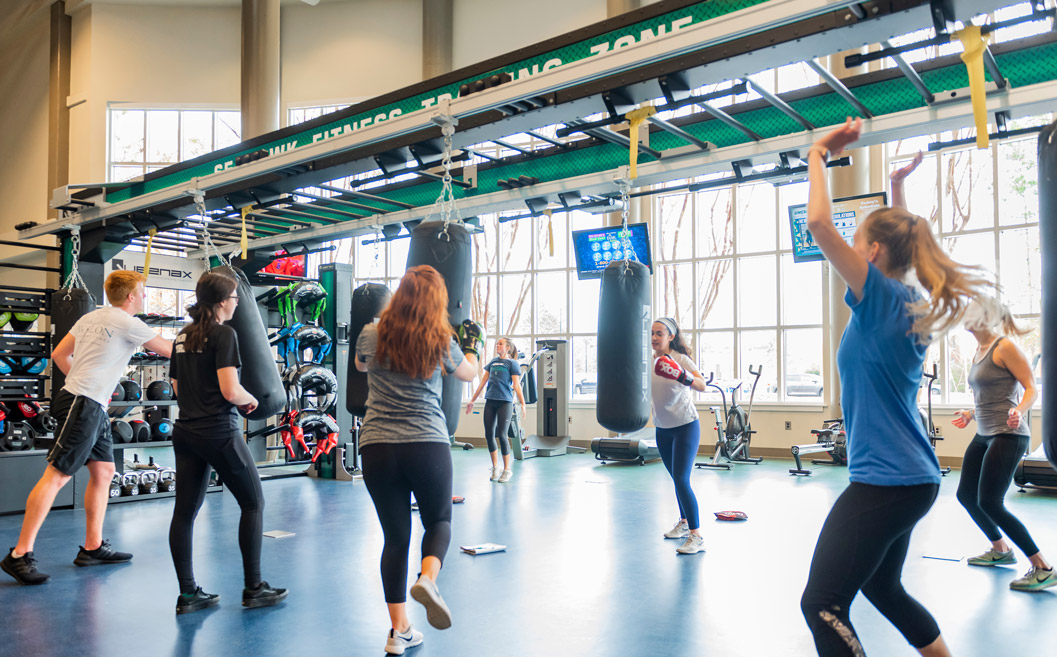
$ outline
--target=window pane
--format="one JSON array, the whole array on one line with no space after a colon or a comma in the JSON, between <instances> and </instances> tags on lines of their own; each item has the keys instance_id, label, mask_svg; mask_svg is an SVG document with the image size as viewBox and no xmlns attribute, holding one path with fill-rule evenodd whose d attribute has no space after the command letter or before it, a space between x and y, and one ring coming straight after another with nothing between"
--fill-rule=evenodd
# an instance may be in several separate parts
<instances>
[{"instance_id":1,"label":"window pane","mask_svg":"<svg viewBox=\"0 0 1057 657\"><path fill-rule=\"evenodd\" d=\"M473 319L481 323L487 334L495 334L497 329L498 283L496 276L475 276L473 281L471 315Z\"/></svg>"},{"instance_id":2,"label":"window pane","mask_svg":"<svg viewBox=\"0 0 1057 657\"><path fill-rule=\"evenodd\" d=\"M762 366L763 370L756 389L756 400L772 401L777 399L777 335L775 330L766 330L762 331L742 331L740 335L741 340L739 369L734 378L744 382L742 391L737 395L747 406L754 378L749 372L750 365L754 370Z\"/></svg>"},{"instance_id":3,"label":"window pane","mask_svg":"<svg viewBox=\"0 0 1057 657\"><path fill-rule=\"evenodd\" d=\"M240 142L241 126L241 117L240 112L217 112L216 115L214 146L215 149L220 149Z\"/></svg>"},{"instance_id":4,"label":"window pane","mask_svg":"<svg viewBox=\"0 0 1057 657\"><path fill-rule=\"evenodd\" d=\"M181 160L187 160L211 152L213 148L212 112L206 111L182 111L181 116Z\"/></svg>"},{"instance_id":5,"label":"window pane","mask_svg":"<svg viewBox=\"0 0 1057 657\"><path fill-rule=\"evenodd\" d=\"M732 378L734 369L734 332L723 332L708 332L698 333L694 346L697 354L696 362L699 370L707 381L711 372L717 381ZM721 396L714 388L708 387L704 393L697 393L698 400L719 402ZM702 426L703 442L710 442L704 438L712 421L702 417Z\"/></svg>"},{"instance_id":6,"label":"window pane","mask_svg":"<svg viewBox=\"0 0 1057 657\"><path fill-rule=\"evenodd\" d=\"M919 152L927 152L928 146L933 140L932 136L923 136L903 139L887 144L889 157L894 158L899 158L906 157L911 158ZM924 164L919 170L924 169Z\"/></svg>"},{"instance_id":7,"label":"window pane","mask_svg":"<svg viewBox=\"0 0 1057 657\"><path fill-rule=\"evenodd\" d=\"M738 205L737 222L738 234L737 249L738 253L746 253L772 250L776 248L775 202L776 198L774 187L767 183L754 185L739 186L737 190Z\"/></svg>"},{"instance_id":8,"label":"window pane","mask_svg":"<svg viewBox=\"0 0 1057 657\"><path fill-rule=\"evenodd\" d=\"M501 271L525 271L531 267L532 234L533 221L528 218L499 224L500 234Z\"/></svg>"},{"instance_id":9,"label":"window pane","mask_svg":"<svg viewBox=\"0 0 1057 657\"><path fill-rule=\"evenodd\" d=\"M823 286L822 267L820 262L794 263L791 255L782 255L782 292L783 324L818 324L822 322L822 290Z\"/></svg>"},{"instance_id":10,"label":"window pane","mask_svg":"<svg viewBox=\"0 0 1057 657\"><path fill-rule=\"evenodd\" d=\"M111 110L111 147L110 158L112 162L142 162L144 158L145 117L143 110Z\"/></svg>"},{"instance_id":11,"label":"window pane","mask_svg":"<svg viewBox=\"0 0 1057 657\"><path fill-rule=\"evenodd\" d=\"M484 215L480 217L483 231L473 234L473 261L475 273L495 273L497 269L497 254L496 243L497 231L495 215Z\"/></svg>"},{"instance_id":12,"label":"window pane","mask_svg":"<svg viewBox=\"0 0 1057 657\"><path fill-rule=\"evenodd\" d=\"M658 220L660 228L656 236L657 245L655 249L661 260L689 259L693 257L693 239L692 228L693 206L691 194L675 194L661 197L658 201L657 208L659 216Z\"/></svg>"},{"instance_id":13,"label":"window pane","mask_svg":"<svg viewBox=\"0 0 1057 657\"><path fill-rule=\"evenodd\" d=\"M823 337L822 328L816 329L797 329L784 331L784 346L783 353L785 364L784 372L785 388L784 393L787 398L797 398L808 397L818 399L823 395L822 356L823 349L822 345Z\"/></svg>"},{"instance_id":14,"label":"window pane","mask_svg":"<svg viewBox=\"0 0 1057 657\"><path fill-rule=\"evenodd\" d=\"M1002 185L1002 194L999 205L999 220L1002 225L1020 224L1038 221L1039 200L1038 194L1037 145L1036 139L998 143L998 153L999 179Z\"/></svg>"},{"instance_id":15,"label":"window pane","mask_svg":"<svg viewBox=\"0 0 1057 657\"><path fill-rule=\"evenodd\" d=\"M730 328L734 327L733 259L728 259L703 261L698 263L698 283L697 292L699 315L698 327L703 328Z\"/></svg>"},{"instance_id":16,"label":"window pane","mask_svg":"<svg viewBox=\"0 0 1057 657\"><path fill-rule=\"evenodd\" d=\"M977 341L970 333L959 327L947 334L948 368L948 383L947 398L949 403L961 405L965 408L972 408L974 403L972 393L968 383L968 376L974 360L977 348ZM924 396L918 398L924 403ZM934 395L933 402L938 401Z\"/></svg>"},{"instance_id":17,"label":"window pane","mask_svg":"<svg viewBox=\"0 0 1057 657\"><path fill-rule=\"evenodd\" d=\"M385 277L385 263L384 244L380 242L366 245L362 244L362 240L373 240L373 236L368 235L354 238L359 242L357 246L357 254L355 271L357 280L368 281L376 281Z\"/></svg>"},{"instance_id":18,"label":"window pane","mask_svg":"<svg viewBox=\"0 0 1057 657\"><path fill-rule=\"evenodd\" d=\"M696 207L697 257L704 257L733 254L733 220L732 199L730 187L697 193Z\"/></svg>"},{"instance_id":19,"label":"window pane","mask_svg":"<svg viewBox=\"0 0 1057 657\"><path fill-rule=\"evenodd\" d=\"M179 117L179 111L147 111L147 161L161 163L174 163L178 161Z\"/></svg>"},{"instance_id":20,"label":"window pane","mask_svg":"<svg viewBox=\"0 0 1057 657\"><path fill-rule=\"evenodd\" d=\"M934 222L938 216L937 171L937 161L935 155L927 155L915 172L906 178L904 182L904 193L908 211ZM909 159L892 162L889 167L890 171L904 166L911 161ZM889 198L889 204L893 200Z\"/></svg>"},{"instance_id":21,"label":"window pane","mask_svg":"<svg viewBox=\"0 0 1057 657\"><path fill-rule=\"evenodd\" d=\"M572 392L572 399L594 399L596 395L597 377L597 336L575 337L572 342L572 361L573 365Z\"/></svg>"},{"instance_id":22,"label":"window pane","mask_svg":"<svg viewBox=\"0 0 1057 657\"><path fill-rule=\"evenodd\" d=\"M693 301L694 293L693 264L686 263L677 265L665 265L656 267L658 288L656 313L661 316L672 317L683 330L694 330Z\"/></svg>"},{"instance_id":23,"label":"window pane","mask_svg":"<svg viewBox=\"0 0 1057 657\"><path fill-rule=\"evenodd\" d=\"M141 166L111 166L110 171L110 182L123 182L144 174L144 168Z\"/></svg>"},{"instance_id":24,"label":"window pane","mask_svg":"<svg viewBox=\"0 0 1057 657\"><path fill-rule=\"evenodd\" d=\"M779 238L778 249L787 250L793 248L790 234L789 205L807 204L808 192L808 184L803 182L779 186L779 213L778 217L779 231Z\"/></svg>"},{"instance_id":25,"label":"window pane","mask_svg":"<svg viewBox=\"0 0 1057 657\"><path fill-rule=\"evenodd\" d=\"M963 264L980 266L985 269L984 275L990 280L994 280L995 262L995 249L993 233L988 233L947 237L943 241L943 245L952 259Z\"/></svg>"},{"instance_id":26,"label":"window pane","mask_svg":"<svg viewBox=\"0 0 1057 657\"><path fill-rule=\"evenodd\" d=\"M1041 408L1041 360L1037 360L1041 353L1041 339L1040 320L1036 318L1018 318L1017 323L1020 327L1029 330L1028 334L1021 336L1017 336L1013 338L1018 344L1028 360L1029 365L1033 366L1032 370L1036 386L1040 394L1032 408L1037 409Z\"/></svg>"},{"instance_id":27,"label":"window pane","mask_svg":"<svg viewBox=\"0 0 1057 657\"><path fill-rule=\"evenodd\" d=\"M403 238L401 239L396 239L388 243L389 254L388 271L388 276L402 277L407 268L407 262L411 239L409 238Z\"/></svg>"},{"instance_id":28,"label":"window pane","mask_svg":"<svg viewBox=\"0 0 1057 657\"><path fill-rule=\"evenodd\" d=\"M952 153L946 153L942 156L943 176L944 183L942 200L943 226L944 232L954 232L992 226L994 221L994 202L992 160L990 150L969 149Z\"/></svg>"},{"instance_id":29,"label":"window pane","mask_svg":"<svg viewBox=\"0 0 1057 657\"><path fill-rule=\"evenodd\" d=\"M999 244L1001 268L1001 281L1004 296L1015 314L1035 314L1041 312L1041 287L1042 281L1040 237L1038 227L1022 229L1004 230L999 234Z\"/></svg>"},{"instance_id":30,"label":"window pane","mask_svg":"<svg viewBox=\"0 0 1057 657\"><path fill-rule=\"evenodd\" d=\"M503 334L527 334L532 332L532 277L530 273L521 274L505 275L501 277L501 321L498 327ZM525 225L531 225L528 221Z\"/></svg>"},{"instance_id":31,"label":"window pane","mask_svg":"<svg viewBox=\"0 0 1057 657\"><path fill-rule=\"evenodd\" d=\"M537 269L565 268L568 264L567 258L568 222L567 213L555 213L550 217L540 217L536 219L539 229L536 236L537 254ZM550 252L553 244L553 256Z\"/></svg>"},{"instance_id":32,"label":"window pane","mask_svg":"<svg viewBox=\"0 0 1057 657\"><path fill-rule=\"evenodd\" d=\"M803 62L780 67L776 69L777 88L776 91L780 93L817 85L820 77Z\"/></svg>"},{"instance_id":33,"label":"window pane","mask_svg":"<svg viewBox=\"0 0 1057 657\"><path fill-rule=\"evenodd\" d=\"M738 259L738 302L740 322L741 326L769 326L776 325L776 258L772 255Z\"/></svg>"},{"instance_id":34,"label":"window pane","mask_svg":"<svg viewBox=\"0 0 1057 657\"><path fill-rule=\"evenodd\" d=\"M537 311L536 318L538 331L542 333L563 333L569 330L567 303L567 272L545 272L537 275L538 290L536 295Z\"/></svg>"},{"instance_id":35,"label":"window pane","mask_svg":"<svg viewBox=\"0 0 1057 657\"><path fill-rule=\"evenodd\" d=\"M573 320L572 324L573 332L582 333L596 333L598 326L598 303L600 288L600 279L589 279L585 280L573 279L572 284L572 312Z\"/></svg>"}]
</instances>

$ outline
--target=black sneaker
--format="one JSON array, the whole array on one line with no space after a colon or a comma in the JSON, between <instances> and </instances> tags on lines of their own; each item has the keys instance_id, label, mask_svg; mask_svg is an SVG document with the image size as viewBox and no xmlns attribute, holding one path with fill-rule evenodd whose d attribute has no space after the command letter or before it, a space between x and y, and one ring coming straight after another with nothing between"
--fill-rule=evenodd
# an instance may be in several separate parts
<instances>
[{"instance_id":1,"label":"black sneaker","mask_svg":"<svg viewBox=\"0 0 1057 657\"><path fill-rule=\"evenodd\" d=\"M73 563L78 566L89 566L94 565L126 563L132 560L133 555L129 553L119 552L111 548L109 540L103 540L99 548L88 552L82 545Z\"/></svg>"},{"instance_id":2,"label":"black sneaker","mask_svg":"<svg viewBox=\"0 0 1057 657\"><path fill-rule=\"evenodd\" d=\"M244 588L243 592L242 605L248 608L254 608L274 605L280 602L286 598L288 594L287 589L277 588L272 588L266 581L262 581L256 588Z\"/></svg>"},{"instance_id":3,"label":"black sneaker","mask_svg":"<svg viewBox=\"0 0 1057 657\"><path fill-rule=\"evenodd\" d=\"M219 603L221 597L217 594L210 594L203 591L201 587L197 587L194 593L188 594L179 594L176 606L176 614L185 614L215 606Z\"/></svg>"},{"instance_id":4,"label":"black sneaker","mask_svg":"<svg viewBox=\"0 0 1057 657\"><path fill-rule=\"evenodd\" d=\"M12 556L13 547L0 563L0 568L11 576L22 585L39 585L47 582L51 579L49 575L39 572L36 567L36 561L32 552L28 552L18 559Z\"/></svg>"}]
</instances>

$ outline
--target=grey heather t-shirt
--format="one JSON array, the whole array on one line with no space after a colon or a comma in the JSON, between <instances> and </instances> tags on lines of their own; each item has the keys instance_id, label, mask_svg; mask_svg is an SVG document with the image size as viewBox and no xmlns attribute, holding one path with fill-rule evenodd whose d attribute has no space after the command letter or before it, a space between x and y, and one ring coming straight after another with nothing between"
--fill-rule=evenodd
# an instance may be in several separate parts
<instances>
[{"instance_id":1,"label":"grey heather t-shirt","mask_svg":"<svg viewBox=\"0 0 1057 657\"><path fill-rule=\"evenodd\" d=\"M368 365L368 388L367 411L361 431L359 447L375 443L433 442L448 443L447 421L441 405L442 393L442 368L449 377L465 357L454 337L450 347L450 357L443 358L429 379L417 379L400 372L391 371L375 359L378 333L375 324L365 326L356 343L356 357Z\"/></svg>"}]
</instances>

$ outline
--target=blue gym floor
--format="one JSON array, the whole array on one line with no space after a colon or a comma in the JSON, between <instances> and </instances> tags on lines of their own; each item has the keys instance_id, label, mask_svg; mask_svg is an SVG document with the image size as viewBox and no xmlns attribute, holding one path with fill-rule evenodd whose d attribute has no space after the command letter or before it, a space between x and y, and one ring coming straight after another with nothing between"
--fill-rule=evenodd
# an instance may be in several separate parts
<instances>
[{"instance_id":1,"label":"blue gym floor","mask_svg":"<svg viewBox=\"0 0 1057 657\"><path fill-rule=\"evenodd\" d=\"M408 603L413 623L426 634L424 644L405 653L413 656L661 655L768 656L815 654L798 605L815 539L829 507L846 483L847 469L819 466L811 478L788 476L792 461L774 459L730 471L694 471L693 480L704 518L707 554L678 556L675 541L660 538L676 519L673 491L662 464L602 466L589 453L515 463L515 478L508 484L489 483L486 451L454 452L456 491L467 500L454 508L452 547L438 583L454 614L454 627L442 632L430 628L418 603ZM283 539L264 538L263 575L273 584L291 589L289 600L277 607L247 611L240 606L241 568L236 536L238 506L228 493L209 495L199 516L196 538L196 575L205 590L223 595L219 608L179 617L173 612L177 589L166 541L172 499L113 505L108 512L106 534L117 548L135 553L132 565L80 569L71 564L83 535L84 511L52 511L36 545L40 569L53 577L43 587L22 587L0 573L0 607L4 617L0 656L191 655L382 655L388 624L378 570L382 536L364 485L297 478L265 482L265 530L288 530L297 535ZM1027 569L1025 558L1013 568L970 569L963 559L989 547L955 499L958 471L946 476L938 502L916 531L904 573L905 586L934 613L956 657L1047 653L1039 642L1049 637L1057 610L1057 593L1011 593L1007 583ZM1057 496L1041 491L1018 493L1014 487L1007 501L1051 559L1057 558ZM917 655L861 596L853 608L852 619L870 655ZM508 544L508 552L474 557L460 552L457 546L482 542ZM15 542L22 516L0 517L0 544L5 548ZM716 522L710 513L726 509L744 510L750 517L745 523ZM416 520L415 556L421 529Z\"/></svg>"}]
</instances>

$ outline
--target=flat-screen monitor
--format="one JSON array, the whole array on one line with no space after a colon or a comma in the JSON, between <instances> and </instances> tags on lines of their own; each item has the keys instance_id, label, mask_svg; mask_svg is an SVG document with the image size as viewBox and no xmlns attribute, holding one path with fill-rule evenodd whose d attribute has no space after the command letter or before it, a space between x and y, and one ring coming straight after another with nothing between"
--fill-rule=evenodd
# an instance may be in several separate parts
<instances>
[{"instance_id":1,"label":"flat-screen monitor","mask_svg":"<svg viewBox=\"0 0 1057 657\"><path fill-rule=\"evenodd\" d=\"M600 278L610 262L627 259L637 261L647 266L652 274L652 262L647 223L628 224L628 247L625 246L622 234L623 226L617 226L576 231L572 232L573 247L576 259L578 279Z\"/></svg>"},{"instance_id":2,"label":"flat-screen monitor","mask_svg":"<svg viewBox=\"0 0 1057 657\"><path fill-rule=\"evenodd\" d=\"M859 223L872 212L887 205L887 195L883 192L833 199L831 203L834 223L838 231L851 246L854 234ZM823 260L824 256L807 228L807 204L797 204L788 207L794 262L806 262Z\"/></svg>"}]
</instances>

